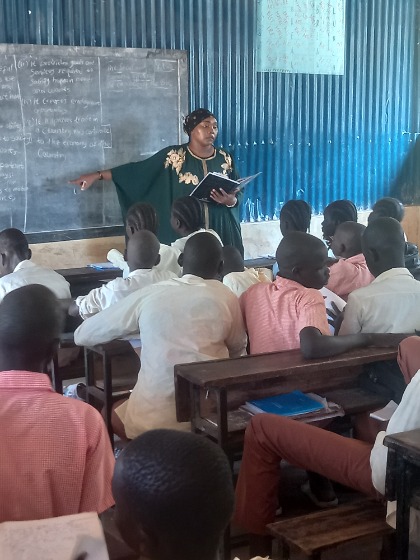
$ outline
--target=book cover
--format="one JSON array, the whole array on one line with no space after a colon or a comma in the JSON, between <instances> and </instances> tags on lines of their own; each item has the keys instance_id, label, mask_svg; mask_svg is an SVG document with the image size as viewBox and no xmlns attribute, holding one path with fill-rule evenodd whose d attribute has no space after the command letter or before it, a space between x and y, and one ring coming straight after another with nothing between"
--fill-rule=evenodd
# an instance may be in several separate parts
<instances>
[{"instance_id":1,"label":"book cover","mask_svg":"<svg viewBox=\"0 0 420 560\"><path fill-rule=\"evenodd\" d=\"M295 416L321 410L324 408L323 403L318 401L299 391L293 391L293 392L251 401L247 401L246 405L246 409L251 412L258 413L262 412L287 416Z\"/></svg>"},{"instance_id":2,"label":"book cover","mask_svg":"<svg viewBox=\"0 0 420 560\"><path fill-rule=\"evenodd\" d=\"M194 196L205 202L211 202L210 194L213 189L222 189L228 194L238 188L240 189L244 187L256 177L260 174L260 173L240 179L234 180L221 173L213 172L209 172L191 193L190 196Z\"/></svg>"}]
</instances>

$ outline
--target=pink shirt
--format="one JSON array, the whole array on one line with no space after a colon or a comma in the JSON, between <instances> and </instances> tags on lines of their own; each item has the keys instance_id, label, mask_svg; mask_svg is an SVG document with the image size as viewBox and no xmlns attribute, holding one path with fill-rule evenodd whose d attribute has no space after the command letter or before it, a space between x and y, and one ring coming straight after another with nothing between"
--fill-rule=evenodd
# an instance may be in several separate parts
<instances>
[{"instance_id":1,"label":"pink shirt","mask_svg":"<svg viewBox=\"0 0 420 560\"><path fill-rule=\"evenodd\" d=\"M111 482L114 466L114 458L103 420L98 412L91 405L54 393L47 375L23 371L2 371L0 375L0 416L2 451L0 461L0 521L40 519L89 511L102 512L114 504L111 489Z\"/></svg>"},{"instance_id":2,"label":"pink shirt","mask_svg":"<svg viewBox=\"0 0 420 560\"><path fill-rule=\"evenodd\" d=\"M369 285L374 279L368 268L363 254L359 254L346 259L341 259L330 267L330 275L328 283L326 287L346 301L347 301L349 293L357 289Z\"/></svg>"},{"instance_id":3,"label":"pink shirt","mask_svg":"<svg viewBox=\"0 0 420 560\"><path fill-rule=\"evenodd\" d=\"M300 347L299 333L305 326L313 326L319 329L322 334L329 335L329 330L323 296L318 290L307 288L296 282L277 276L273 283L261 283L250 287L240 298L240 302L250 343L250 354L296 349Z\"/></svg>"}]
</instances>

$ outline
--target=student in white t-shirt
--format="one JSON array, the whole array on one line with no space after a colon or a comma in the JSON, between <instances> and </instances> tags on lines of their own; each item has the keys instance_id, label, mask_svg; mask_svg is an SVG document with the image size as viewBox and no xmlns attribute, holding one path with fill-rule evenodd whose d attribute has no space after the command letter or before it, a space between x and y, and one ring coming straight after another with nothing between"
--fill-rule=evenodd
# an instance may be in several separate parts
<instances>
[{"instance_id":1,"label":"student in white t-shirt","mask_svg":"<svg viewBox=\"0 0 420 560\"><path fill-rule=\"evenodd\" d=\"M84 320L120 301L128 295L145 287L175 277L176 273L165 270L160 270L157 266L160 261L160 245L158 240L152 232L145 230L135 232L128 240L126 255L127 264L130 272L126 278L117 278L98 288L93 289L87 295L78 297L70 306L69 314L75 316L80 315Z\"/></svg>"},{"instance_id":2,"label":"student in white t-shirt","mask_svg":"<svg viewBox=\"0 0 420 560\"><path fill-rule=\"evenodd\" d=\"M20 230L13 228L4 229L0 234L0 302L6 294L25 285L38 284L42 285L50 289L58 299L71 299L70 286L63 276L51 269L40 266L31 261L32 253L25 236Z\"/></svg>"},{"instance_id":3,"label":"student in white t-shirt","mask_svg":"<svg viewBox=\"0 0 420 560\"><path fill-rule=\"evenodd\" d=\"M272 281L261 270L252 268L248 269L244 267L244 260L238 249L232 246L225 246L223 249L223 282L233 293L239 297L252 285L262 282L267 283Z\"/></svg>"},{"instance_id":4,"label":"student in white t-shirt","mask_svg":"<svg viewBox=\"0 0 420 560\"><path fill-rule=\"evenodd\" d=\"M158 236L158 230L159 226L158 217L155 209L152 205L142 202L134 204L128 209L126 219L126 231L127 239L131 237L136 231L148 230ZM160 244L160 261L157 267L160 270L170 271L179 276L181 275L181 268L178 262L178 254L169 246L164 244ZM108 253L107 258L111 262L116 266L123 270L123 278L129 274L129 270L123 254L119 251L115 249L111 249Z\"/></svg>"},{"instance_id":5,"label":"student in white t-shirt","mask_svg":"<svg viewBox=\"0 0 420 560\"><path fill-rule=\"evenodd\" d=\"M205 229L205 214L203 205L200 200L192 196L185 196L175 200L172 205L170 222L172 228L180 238L171 244L171 245L179 254L183 252L186 243L189 238L197 233L206 232L210 233L216 237L223 247L223 244L218 234L213 229Z\"/></svg>"}]
</instances>

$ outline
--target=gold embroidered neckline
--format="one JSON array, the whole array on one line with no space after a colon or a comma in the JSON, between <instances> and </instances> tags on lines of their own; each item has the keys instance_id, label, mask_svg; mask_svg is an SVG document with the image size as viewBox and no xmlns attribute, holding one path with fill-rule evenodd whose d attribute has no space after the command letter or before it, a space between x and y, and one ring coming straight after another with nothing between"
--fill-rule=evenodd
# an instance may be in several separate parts
<instances>
[{"instance_id":1,"label":"gold embroidered neckline","mask_svg":"<svg viewBox=\"0 0 420 560\"><path fill-rule=\"evenodd\" d=\"M217 152L216 148L214 148L214 152L212 156L206 158L202 158L196 155L190 150L189 145L187 145L187 149L190 154L195 158L201 161L207 161L212 159L216 157Z\"/></svg>"}]
</instances>

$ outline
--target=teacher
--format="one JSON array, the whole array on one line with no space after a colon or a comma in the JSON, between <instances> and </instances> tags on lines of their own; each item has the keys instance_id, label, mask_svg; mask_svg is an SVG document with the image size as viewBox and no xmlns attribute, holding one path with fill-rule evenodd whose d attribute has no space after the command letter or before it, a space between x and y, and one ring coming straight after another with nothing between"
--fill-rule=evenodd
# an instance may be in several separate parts
<instances>
[{"instance_id":1,"label":"teacher","mask_svg":"<svg viewBox=\"0 0 420 560\"><path fill-rule=\"evenodd\" d=\"M176 238L170 224L171 207L174 200L180 197L189 195L209 171L218 172L236 180L238 176L231 154L214 146L218 131L217 121L214 115L206 109L200 108L189 114L184 120L184 130L190 139L187 144L170 146L165 148L146 160L126 164L110 169L82 175L70 182L79 186L84 190L90 187L96 180L112 180L115 184L123 216L125 217L128 209L135 202L146 201L154 206L158 213L160 220L159 238L161 242L169 244ZM229 194L220 189L211 191L212 202L204 204L206 223L206 228L214 229L222 239L224 245L232 245L238 248L243 256L243 248L239 218L239 203L237 190Z\"/></svg>"}]
</instances>

